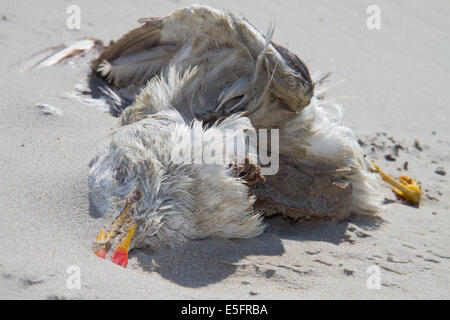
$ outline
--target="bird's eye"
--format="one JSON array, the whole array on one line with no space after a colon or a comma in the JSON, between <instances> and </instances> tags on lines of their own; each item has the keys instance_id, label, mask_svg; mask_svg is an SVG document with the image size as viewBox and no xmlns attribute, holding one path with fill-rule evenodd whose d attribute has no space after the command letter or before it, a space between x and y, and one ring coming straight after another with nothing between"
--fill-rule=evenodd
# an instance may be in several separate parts
<instances>
[{"instance_id":1,"label":"bird's eye","mask_svg":"<svg viewBox=\"0 0 450 320\"><path fill-rule=\"evenodd\" d=\"M135 192L133 194L133 200L136 201L140 200L141 198L141 192L139 190L135 190Z\"/></svg>"}]
</instances>

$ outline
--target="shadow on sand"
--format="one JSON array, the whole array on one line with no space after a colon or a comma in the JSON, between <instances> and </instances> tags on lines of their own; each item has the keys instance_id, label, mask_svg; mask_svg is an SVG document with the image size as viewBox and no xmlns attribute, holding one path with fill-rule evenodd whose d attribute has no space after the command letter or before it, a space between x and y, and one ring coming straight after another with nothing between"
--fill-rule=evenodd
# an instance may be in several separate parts
<instances>
[{"instance_id":1,"label":"shadow on sand","mask_svg":"<svg viewBox=\"0 0 450 320\"><path fill-rule=\"evenodd\" d=\"M147 249L141 249L130 251L130 258L137 257L138 267L148 272L157 272L163 277L177 284L185 287L196 288L205 286L219 282L233 274L241 271L258 273L264 277L269 278L273 275L270 269L263 270L254 265L240 262L245 257L254 255L258 256L281 256L285 251L282 240L329 242L336 245L349 240L346 231L350 224L366 231L377 229L384 222L381 218L356 216L348 221L341 222L325 221L311 221L299 223L293 223L279 217L266 219L267 229L260 237L246 240L210 239L191 241L177 248L154 251ZM244 270L248 268L254 268L251 270Z\"/></svg>"}]
</instances>

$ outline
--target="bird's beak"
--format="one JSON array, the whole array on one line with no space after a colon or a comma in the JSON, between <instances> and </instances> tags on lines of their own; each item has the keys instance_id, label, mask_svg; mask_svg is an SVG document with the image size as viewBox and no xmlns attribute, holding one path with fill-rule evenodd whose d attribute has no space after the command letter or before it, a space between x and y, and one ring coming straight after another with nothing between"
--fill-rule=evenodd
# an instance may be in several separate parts
<instances>
[{"instance_id":1,"label":"bird's beak","mask_svg":"<svg viewBox=\"0 0 450 320\"><path fill-rule=\"evenodd\" d=\"M129 214L131 203L128 203L123 210L114 221L111 226L110 231L102 230L99 233L93 246L94 251L97 256L103 259L107 258L107 253L113 239L119 235L119 241L112 254L111 258L112 262L123 267L126 267L128 263L128 253L130 244L136 230L137 224L133 222Z\"/></svg>"}]
</instances>

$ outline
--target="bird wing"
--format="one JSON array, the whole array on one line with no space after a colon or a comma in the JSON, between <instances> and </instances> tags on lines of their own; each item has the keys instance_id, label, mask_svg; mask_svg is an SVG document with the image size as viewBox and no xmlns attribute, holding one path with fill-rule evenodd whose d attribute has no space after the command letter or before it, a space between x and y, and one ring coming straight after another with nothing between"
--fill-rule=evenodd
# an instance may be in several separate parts
<instances>
[{"instance_id":1,"label":"bird wing","mask_svg":"<svg viewBox=\"0 0 450 320\"><path fill-rule=\"evenodd\" d=\"M281 122L290 117L289 113L301 111L309 103L313 94L313 86L308 70L298 57L282 47L271 42L272 28L265 36L244 19L232 13L227 13L201 5L194 5L178 10L163 18L148 18L140 19L141 26L129 32L106 48L103 52L92 64L93 74L106 81L120 97L130 101L130 95L137 95L152 77L167 77L169 68L175 66L181 76L187 69L197 67L197 82L190 83L191 101L188 105L175 107L186 108L194 108L193 113L197 119L212 120L237 112L245 112L249 115L254 114L255 127L270 126L276 125L275 121ZM267 114L279 110L279 117Z\"/></svg>"}]
</instances>

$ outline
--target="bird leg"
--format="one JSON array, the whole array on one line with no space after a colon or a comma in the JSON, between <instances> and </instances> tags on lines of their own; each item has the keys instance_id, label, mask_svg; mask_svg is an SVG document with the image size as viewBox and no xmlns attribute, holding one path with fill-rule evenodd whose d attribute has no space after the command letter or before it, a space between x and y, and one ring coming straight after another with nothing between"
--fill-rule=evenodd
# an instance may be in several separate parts
<instances>
[{"instance_id":1,"label":"bird leg","mask_svg":"<svg viewBox=\"0 0 450 320\"><path fill-rule=\"evenodd\" d=\"M421 196L422 192L419 186L415 180L406 175L402 175L399 179L399 182L395 180L382 171L376 163L372 161L372 164L382 177L382 179L394 187L391 190L399 196L408 200L415 203L419 203Z\"/></svg>"}]
</instances>

